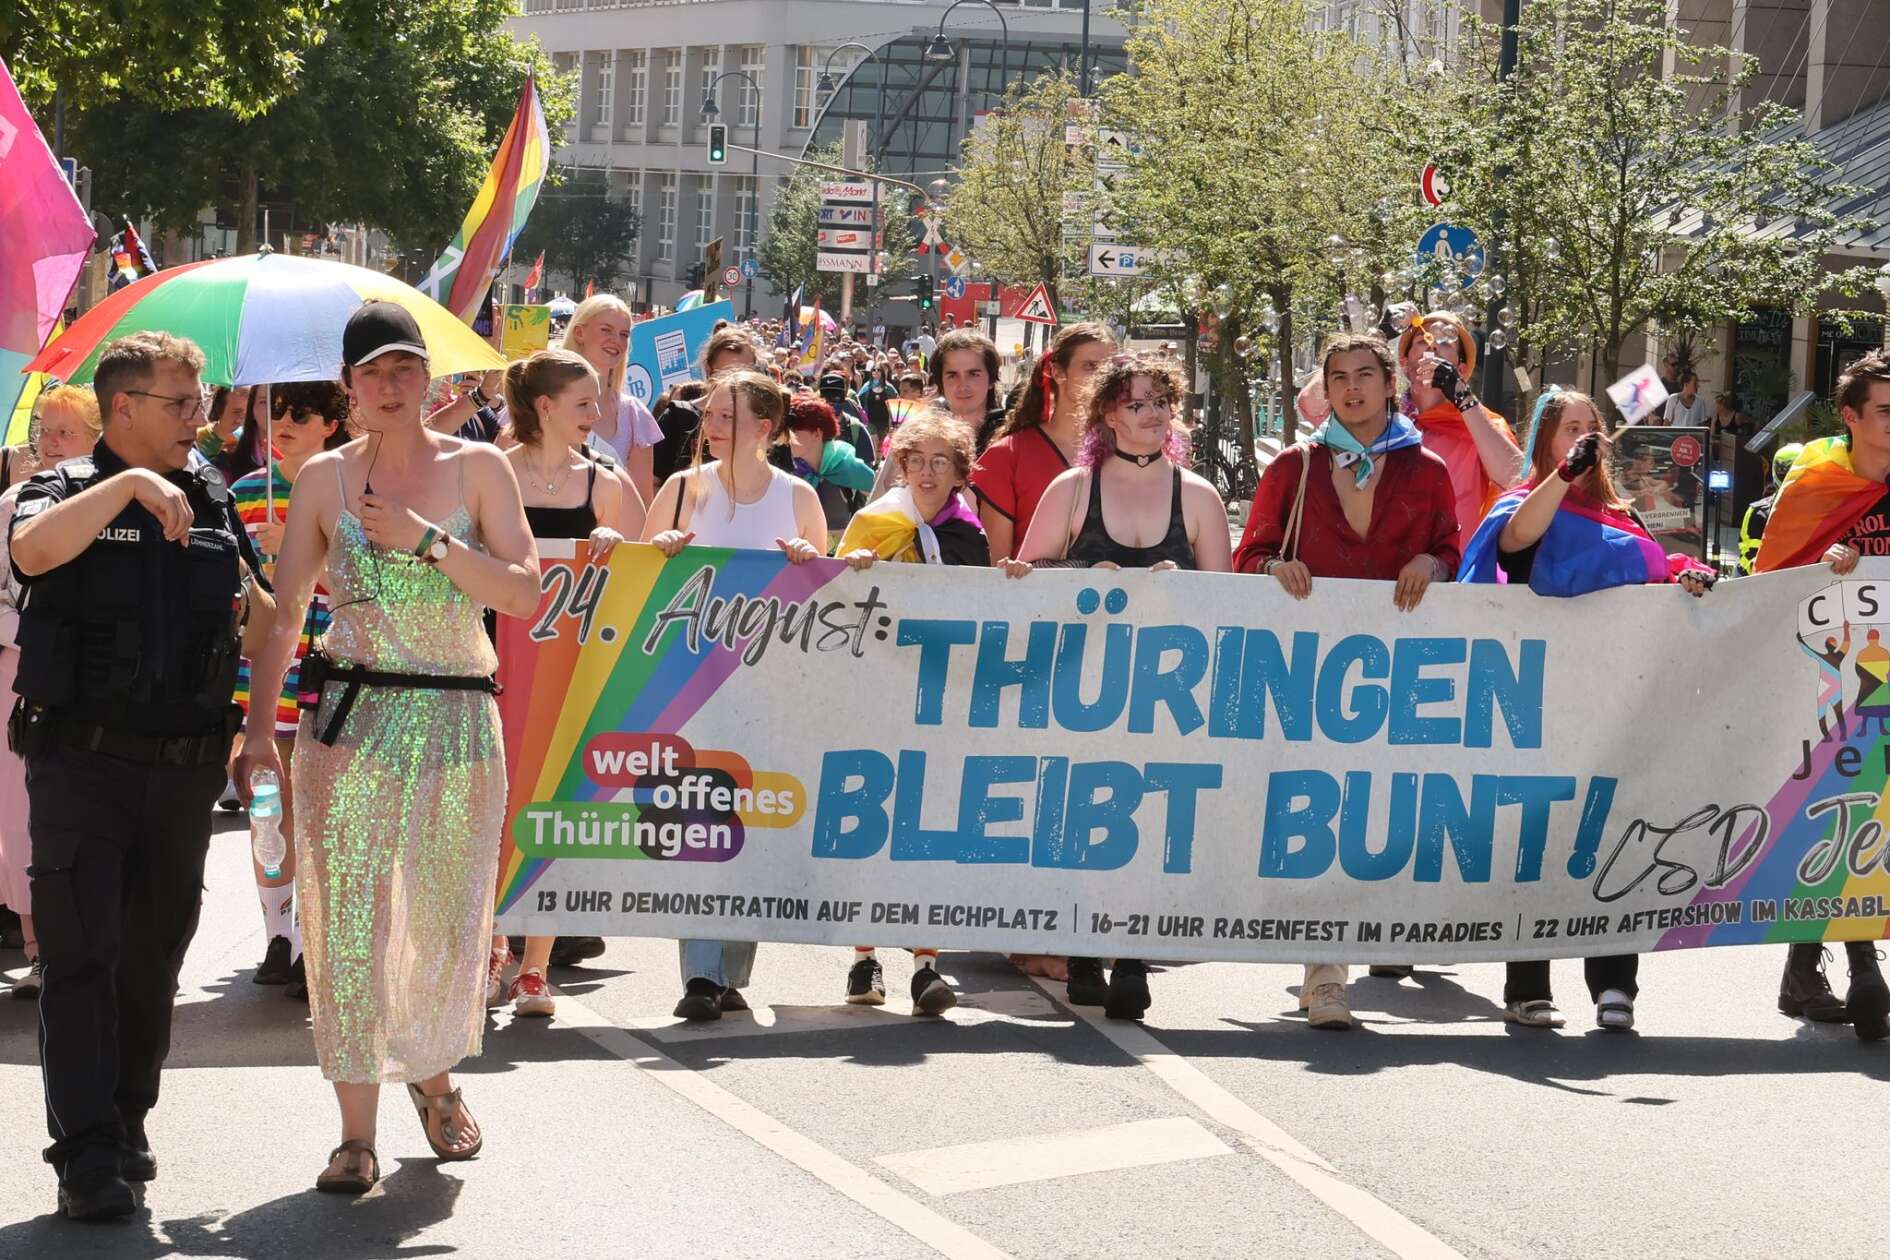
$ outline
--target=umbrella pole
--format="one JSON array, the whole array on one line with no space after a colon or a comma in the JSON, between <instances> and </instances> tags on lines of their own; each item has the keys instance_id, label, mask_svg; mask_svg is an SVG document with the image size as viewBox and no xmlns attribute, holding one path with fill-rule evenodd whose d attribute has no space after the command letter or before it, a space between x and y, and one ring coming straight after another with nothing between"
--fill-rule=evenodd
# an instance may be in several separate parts
<instances>
[{"instance_id":1,"label":"umbrella pole","mask_svg":"<svg viewBox=\"0 0 1890 1260\"><path fill-rule=\"evenodd\" d=\"M265 472L266 510L265 521L273 523L274 517L273 484L274 478L273 429L273 403L269 391L269 385L261 386L265 404Z\"/></svg>"}]
</instances>

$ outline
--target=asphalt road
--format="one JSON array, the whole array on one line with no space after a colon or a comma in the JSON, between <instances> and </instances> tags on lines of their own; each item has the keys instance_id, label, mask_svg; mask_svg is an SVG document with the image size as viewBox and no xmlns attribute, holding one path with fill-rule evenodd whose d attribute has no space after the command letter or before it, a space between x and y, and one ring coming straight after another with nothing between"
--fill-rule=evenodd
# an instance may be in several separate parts
<instances>
[{"instance_id":1,"label":"asphalt road","mask_svg":"<svg viewBox=\"0 0 1890 1260\"><path fill-rule=\"evenodd\" d=\"M906 956L883 953L893 999L881 1010L840 1005L847 950L763 945L750 996L756 1011L698 1031L674 1025L675 949L669 941L617 940L594 966L553 974L563 998L552 1022L492 1019L483 1056L464 1065L461 1083L488 1136L476 1162L444 1165L431 1158L403 1090L385 1091L379 1143L387 1177L360 1202L318 1195L311 1185L338 1133L331 1093L316 1071L303 1007L249 981L264 946L240 830L215 841L203 924L186 968L165 1095L149 1126L161 1173L129 1223L82 1226L57 1219L44 1146L33 1007L0 1000L0 1258L288 1257L327 1260L379 1257L1199 1257L1840 1257L1882 1254L1890 1044L1860 1045L1848 1029L1808 1026L1775 1014L1776 949L1724 949L1657 957L1644 963L1637 1035L1597 1034L1576 963L1555 968L1567 1029L1556 1034L1502 1025L1499 966L1423 971L1415 982L1355 981L1359 1031L1315 1034L1294 1012L1297 968L1208 964L1169 968L1151 977L1156 1004L1141 1029L1077 1014L994 956L946 954L964 1003L941 1022L906 1015Z\"/></svg>"}]
</instances>

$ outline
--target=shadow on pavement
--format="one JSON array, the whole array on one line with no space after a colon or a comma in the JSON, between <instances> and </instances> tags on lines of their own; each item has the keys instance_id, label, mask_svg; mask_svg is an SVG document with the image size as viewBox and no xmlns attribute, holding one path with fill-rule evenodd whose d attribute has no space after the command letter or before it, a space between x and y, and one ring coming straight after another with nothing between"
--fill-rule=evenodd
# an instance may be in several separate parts
<instances>
[{"instance_id":1,"label":"shadow on pavement","mask_svg":"<svg viewBox=\"0 0 1890 1260\"><path fill-rule=\"evenodd\" d=\"M310 1168L310 1189L225 1216L213 1213L159 1222L143 1210L120 1223L75 1223L50 1213L0 1229L0 1256L43 1257L76 1260L97 1256L120 1260L155 1260L169 1256L312 1260L392 1260L455 1254L456 1248L440 1245L405 1246L406 1241L451 1218L464 1183L443 1174L435 1160L402 1161L370 1194L357 1200L319 1193L311 1187L318 1167ZM49 1173L45 1199L50 1206L54 1192Z\"/></svg>"}]
</instances>

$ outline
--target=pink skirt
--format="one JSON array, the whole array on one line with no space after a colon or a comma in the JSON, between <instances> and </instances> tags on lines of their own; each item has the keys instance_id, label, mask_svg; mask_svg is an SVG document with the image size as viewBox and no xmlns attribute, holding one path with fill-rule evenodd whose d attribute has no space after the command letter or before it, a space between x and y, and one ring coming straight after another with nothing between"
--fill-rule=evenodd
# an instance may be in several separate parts
<instances>
[{"instance_id":1,"label":"pink skirt","mask_svg":"<svg viewBox=\"0 0 1890 1260\"><path fill-rule=\"evenodd\" d=\"M27 868L32 857L28 830L28 799L24 762L0 739L0 903L21 914L31 914ZM14 698L14 685L20 660L20 650L10 646L0 650L0 702L4 702L4 712L10 712Z\"/></svg>"}]
</instances>

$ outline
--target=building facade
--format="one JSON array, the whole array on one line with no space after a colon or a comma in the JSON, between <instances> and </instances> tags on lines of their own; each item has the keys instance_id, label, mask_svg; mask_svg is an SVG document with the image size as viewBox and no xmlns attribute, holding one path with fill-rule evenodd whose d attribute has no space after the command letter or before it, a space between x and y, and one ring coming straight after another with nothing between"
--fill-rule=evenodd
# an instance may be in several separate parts
<instances>
[{"instance_id":1,"label":"building facade","mask_svg":"<svg viewBox=\"0 0 1890 1260\"><path fill-rule=\"evenodd\" d=\"M556 164L604 173L611 194L636 205L641 224L624 296L635 303L672 305L687 288L687 276L709 242L720 238L728 265L753 257L775 197L793 168L777 157L752 158L745 148L792 157L838 139L842 117L869 121L868 146L886 172L927 181L947 174L974 117L1013 81L1062 66L1079 68L1086 5L1092 61L1102 74L1121 69L1124 30L1113 16L1114 0L979 0L953 5L950 0L524 0L523 13L508 24L519 39L537 39L560 67L578 75L578 110L564 137L554 137ZM723 166L707 162L704 96L713 98L732 147ZM754 286L754 309L771 311L781 300L762 277ZM952 60L925 59L943 18ZM822 91L822 71L830 69L834 91Z\"/></svg>"}]
</instances>

